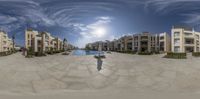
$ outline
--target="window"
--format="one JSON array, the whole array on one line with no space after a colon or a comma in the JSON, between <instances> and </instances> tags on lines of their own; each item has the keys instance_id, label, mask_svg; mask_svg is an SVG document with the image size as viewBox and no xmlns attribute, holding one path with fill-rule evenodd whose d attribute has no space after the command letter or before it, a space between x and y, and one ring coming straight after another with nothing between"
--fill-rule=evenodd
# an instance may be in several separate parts
<instances>
[{"instance_id":1,"label":"window","mask_svg":"<svg viewBox=\"0 0 200 99\"><path fill-rule=\"evenodd\" d=\"M194 39L185 39L185 44L194 44Z\"/></svg>"},{"instance_id":2,"label":"window","mask_svg":"<svg viewBox=\"0 0 200 99\"><path fill-rule=\"evenodd\" d=\"M161 35L160 40L164 40L164 36L162 36Z\"/></svg>"},{"instance_id":3,"label":"window","mask_svg":"<svg viewBox=\"0 0 200 99\"><path fill-rule=\"evenodd\" d=\"M30 45L30 40L28 40L28 45Z\"/></svg>"},{"instance_id":4,"label":"window","mask_svg":"<svg viewBox=\"0 0 200 99\"><path fill-rule=\"evenodd\" d=\"M174 47L174 51L176 52L180 52L180 47Z\"/></svg>"},{"instance_id":5,"label":"window","mask_svg":"<svg viewBox=\"0 0 200 99\"><path fill-rule=\"evenodd\" d=\"M192 36L194 34L186 32L183 34L186 36Z\"/></svg>"},{"instance_id":6,"label":"window","mask_svg":"<svg viewBox=\"0 0 200 99\"><path fill-rule=\"evenodd\" d=\"M199 39L199 35L196 35L196 39Z\"/></svg>"},{"instance_id":7,"label":"window","mask_svg":"<svg viewBox=\"0 0 200 99\"><path fill-rule=\"evenodd\" d=\"M174 44L176 45L180 44L180 39L174 39Z\"/></svg>"},{"instance_id":8,"label":"window","mask_svg":"<svg viewBox=\"0 0 200 99\"><path fill-rule=\"evenodd\" d=\"M174 37L179 37L180 36L180 32L174 32Z\"/></svg>"}]
</instances>

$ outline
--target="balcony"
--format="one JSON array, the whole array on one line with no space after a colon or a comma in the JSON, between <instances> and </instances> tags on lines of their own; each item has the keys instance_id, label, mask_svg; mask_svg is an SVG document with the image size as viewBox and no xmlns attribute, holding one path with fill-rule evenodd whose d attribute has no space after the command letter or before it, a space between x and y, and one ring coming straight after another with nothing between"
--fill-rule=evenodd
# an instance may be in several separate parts
<instances>
[{"instance_id":1,"label":"balcony","mask_svg":"<svg viewBox=\"0 0 200 99\"><path fill-rule=\"evenodd\" d=\"M174 46L180 46L180 42L176 42L178 43L174 43Z\"/></svg>"},{"instance_id":2,"label":"balcony","mask_svg":"<svg viewBox=\"0 0 200 99\"><path fill-rule=\"evenodd\" d=\"M184 33L185 38L194 38L194 37L193 33Z\"/></svg>"},{"instance_id":3,"label":"balcony","mask_svg":"<svg viewBox=\"0 0 200 99\"><path fill-rule=\"evenodd\" d=\"M185 46L194 46L194 39L185 39Z\"/></svg>"},{"instance_id":4,"label":"balcony","mask_svg":"<svg viewBox=\"0 0 200 99\"><path fill-rule=\"evenodd\" d=\"M179 38L180 36L180 32L174 32L174 38Z\"/></svg>"},{"instance_id":5,"label":"balcony","mask_svg":"<svg viewBox=\"0 0 200 99\"><path fill-rule=\"evenodd\" d=\"M174 46L180 46L180 39L174 39Z\"/></svg>"},{"instance_id":6,"label":"balcony","mask_svg":"<svg viewBox=\"0 0 200 99\"><path fill-rule=\"evenodd\" d=\"M164 38L166 37L163 36L159 38L161 39L159 40L164 41Z\"/></svg>"},{"instance_id":7,"label":"balcony","mask_svg":"<svg viewBox=\"0 0 200 99\"><path fill-rule=\"evenodd\" d=\"M148 37L141 37L141 41L148 41Z\"/></svg>"}]
</instances>

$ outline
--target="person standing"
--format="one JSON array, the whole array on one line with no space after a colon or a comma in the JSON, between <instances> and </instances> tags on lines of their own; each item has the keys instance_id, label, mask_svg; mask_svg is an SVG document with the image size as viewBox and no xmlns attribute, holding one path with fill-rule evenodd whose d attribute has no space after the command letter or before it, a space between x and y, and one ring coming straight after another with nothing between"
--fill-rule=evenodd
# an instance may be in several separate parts
<instances>
[{"instance_id":1,"label":"person standing","mask_svg":"<svg viewBox=\"0 0 200 99\"><path fill-rule=\"evenodd\" d=\"M102 68L102 66L103 62L101 58L99 58L101 57L97 58L97 69L99 72Z\"/></svg>"}]
</instances>

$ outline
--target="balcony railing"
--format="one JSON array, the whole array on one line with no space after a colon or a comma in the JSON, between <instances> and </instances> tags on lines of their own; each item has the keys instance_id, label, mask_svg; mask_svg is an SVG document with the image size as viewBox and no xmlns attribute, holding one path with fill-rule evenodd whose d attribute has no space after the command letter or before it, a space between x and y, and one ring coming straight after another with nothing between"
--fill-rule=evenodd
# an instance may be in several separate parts
<instances>
[{"instance_id":1,"label":"balcony railing","mask_svg":"<svg viewBox=\"0 0 200 99\"><path fill-rule=\"evenodd\" d=\"M174 46L179 46L181 44L179 43L174 43Z\"/></svg>"}]
</instances>

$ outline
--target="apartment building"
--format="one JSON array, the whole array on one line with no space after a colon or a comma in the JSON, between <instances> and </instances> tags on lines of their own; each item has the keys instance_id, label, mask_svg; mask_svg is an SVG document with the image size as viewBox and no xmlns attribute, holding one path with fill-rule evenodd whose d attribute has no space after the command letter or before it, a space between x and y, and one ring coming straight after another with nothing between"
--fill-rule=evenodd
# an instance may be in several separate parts
<instances>
[{"instance_id":1,"label":"apartment building","mask_svg":"<svg viewBox=\"0 0 200 99\"><path fill-rule=\"evenodd\" d=\"M115 39L113 40L114 46L114 51L118 51L119 49L118 48L119 40Z\"/></svg>"},{"instance_id":2,"label":"apartment building","mask_svg":"<svg viewBox=\"0 0 200 99\"><path fill-rule=\"evenodd\" d=\"M114 51L114 41L109 41L108 48L109 46L109 51Z\"/></svg>"},{"instance_id":3,"label":"apartment building","mask_svg":"<svg viewBox=\"0 0 200 99\"><path fill-rule=\"evenodd\" d=\"M171 33L171 37L172 37L171 41L172 49L171 47L172 52L198 52L200 51L199 47L200 49L199 39L200 41L200 32L197 32L192 29L193 28L184 27L176 26L172 28Z\"/></svg>"},{"instance_id":4,"label":"apartment building","mask_svg":"<svg viewBox=\"0 0 200 99\"><path fill-rule=\"evenodd\" d=\"M133 49L133 36L131 35L132 36L128 35L130 36L124 36L124 50L127 51L132 51Z\"/></svg>"},{"instance_id":5,"label":"apartment building","mask_svg":"<svg viewBox=\"0 0 200 99\"><path fill-rule=\"evenodd\" d=\"M0 30L0 52L2 52L11 51L13 48L13 44L12 39L9 38L7 33L3 31Z\"/></svg>"},{"instance_id":6,"label":"apartment building","mask_svg":"<svg viewBox=\"0 0 200 99\"><path fill-rule=\"evenodd\" d=\"M110 51L110 41L106 40L105 42L102 42L102 50L105 51Z\"/></svg>"},{"instance_id":7,"label":"apartment building","mask_svg":"<svg viewBox=\"0 0 200 99\"><path fill-rule=\"evenodd\" d=\"M144 32L142 33L133 35L133 51L138 52L154 52L159 51L159 36L156 34L152 34L148 32Z\"/></svg>"},{"instance_id":8,"label":"apartment building","mask_svg":"<svg viewBox=\"0 0 200 99\"><path fill-rule=\"evenodd\" d=\"M144 52L169 52L170 50L170 37L167 33L153 34L148 32L144 32L142 33L131 35L127 35L122 37L118 39L116 39L112 41L107 41L103 42L101 41L89 44L91 48L92 49L97 50L99 45L103 44L101 45L103 46L102 50L105 51L111 50L112 51L127 51Z\"/></svg>"},{"instance_id":9,"label":"apartment building","mask_svg":"<svg viewBox=\"0 0 200 99\"><path fill-rule=\"evenodd\" d=\"M162 52L170 52L171 50L171 39L169 35L165 32L166 33L160 33L159 36L159 51Z\"/></svg>"},{"instance_id":10,"label":"apartment building","mask_svg":"<svg viewBox=\"0 0 200 99\"><path fill-rule=\"evenodd\" d=\"M61 39L57 38L54 37L49 34L51 33L45 32L39 32L31 29L27 29L25 32L25 47L28 49L33 49L35 53L36 52L40 52L55 51L59 51L63 49L63 43Z\"/></svg>"},{"instance_id":11,"label":"apartment building","mask_svg":"<svg viewBox=\"0 0 200 99\"><path fill-rule=\"evenodd\" d=\"M63 48L63 43L61 39L60 38L56 38L52 41L55 41L54 46L54 47L56 51L64 49Z\"/></svg>"}]
</instances>

